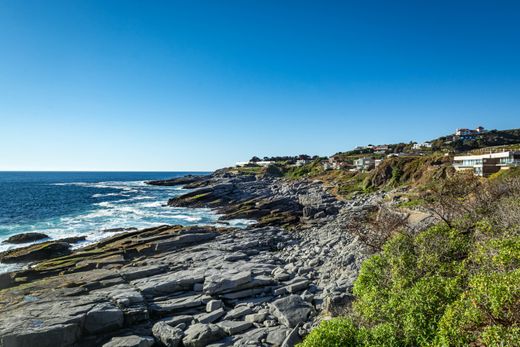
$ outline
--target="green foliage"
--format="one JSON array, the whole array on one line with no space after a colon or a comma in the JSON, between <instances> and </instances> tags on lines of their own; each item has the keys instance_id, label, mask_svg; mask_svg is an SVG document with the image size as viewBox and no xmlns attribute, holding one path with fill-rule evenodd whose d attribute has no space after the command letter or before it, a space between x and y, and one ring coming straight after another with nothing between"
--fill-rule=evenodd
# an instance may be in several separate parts
<instances>
[{"instance_id":1,"label":"green foliage","mask_svg":"<svg viewBox=\"0 0 520 347\"><path fill-rule=\"evenodd\" d=\"M352 320L339 319L324 323L310 334L302 346L465 346L469 345L496 346L520 346L520 236L511 237L496 230L487 222L479 222L475 234L463 233L444 224L437 225L416 235L398 234L385 244L382 251L364 262L354 288L355 299Z\"/></svg>"},{"instance_id":2,"label":"green foliage","mask_svg":"<svg viewBox=\"0 0 520 347\"><path fill-rule=\"evenodd\" d=\"M343 318L337 318L321 322L318 328L312 330L303 343L298 346L301 347L334 347L357 346L362 344L360 333L358 328L354 324L352 320Z\"/></svg>"},{"instance_id":3,"label":"green foliage","mask_svg":"<svg viewBox=\"0 0 520 347\"><path fill-rule=\"evenodd\" d=\"M310 176L310 177L319 175L319 174L324 172L323 166L320 159L317 159L310 163L302 166L294 167L289 167L285 173L285 177L292 179L298 179Z\"/></svg>"}]
</instances>

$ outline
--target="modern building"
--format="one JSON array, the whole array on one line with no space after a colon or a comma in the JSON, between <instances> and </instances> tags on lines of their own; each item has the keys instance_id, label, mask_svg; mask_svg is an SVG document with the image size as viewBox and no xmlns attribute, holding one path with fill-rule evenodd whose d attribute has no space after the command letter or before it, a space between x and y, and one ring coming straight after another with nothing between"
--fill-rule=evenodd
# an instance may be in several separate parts
<instances>
[{"instance_id":1,"label":"modern building","mask_svg":"<svg viewBox=\"0 0 520 347\"><path fill-rule=\"evenodd\" d=\"M310 163L311 161L312 160L302 159L298 159L297 161L296 159L295 166L300 167Z\"/></svg>"},{"instance_id":2,"label":"modern building","mask_svg":"<svg viewBox=\"0 0 520 347\"><path fill-rule=\"evenodd\" d=\"M464 128L460 128L456 129L455 134L454 134L456 138L463 139L472 139L476 137L476 135L482 134L486 132L486 131L483 126L478 126L475 130L471 129Z\"/></svg>"},{"instance_id":3,"label":"modern building","mask_svg":"<svg viewBox=\"0 0 520 347\"><path fill-rule=\"evenodd\" d=\"M426 142L422 143L415 143L412 148L412 149L416 150L420 150L426 148L432 148L432 144L429 142Z\"/></svg>"},{"instance_id":4,"label":"modern building","mask_svg":"<svg viewBox=\"0 0 520 347\"><path fill-rule=\"evenodd\" d=\"M375 159L370 157L365 157L354 160L354 165L357 171L367 171L373 169L375 166Z\"/></svg>"},{"instance_id":5,"label":"modern building","mask_svg":"<svg viewBox=\"0 0 520 347\"><path fill-rule=\"evenodd\" d=\"M510 168L511 167L520 166L520 151L505 151L501 152L476 155L454 156L453 167L458 171L473 171L475 175L486 177L501 170Z\"/></svg>"}]
</instances>

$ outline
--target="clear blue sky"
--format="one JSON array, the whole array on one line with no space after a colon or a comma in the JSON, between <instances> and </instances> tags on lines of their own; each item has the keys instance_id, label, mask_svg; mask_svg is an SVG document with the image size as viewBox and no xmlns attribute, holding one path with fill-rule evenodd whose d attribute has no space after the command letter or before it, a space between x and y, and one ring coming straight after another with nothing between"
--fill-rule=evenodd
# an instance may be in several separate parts
<instances>
[{"instance_id":1,"label":"clear blue sky","mask_svg":"<svg viewBox=\"0 0 520 347\"><path fill-rule=\"evenodd\" d=\"M330 154L362 144L425 140L453 132L455 127L520 128L520 2L516 1L259 1L101 1L0 0L0 170L212 170L255 155Z\"/></svg>"}]
</instances>

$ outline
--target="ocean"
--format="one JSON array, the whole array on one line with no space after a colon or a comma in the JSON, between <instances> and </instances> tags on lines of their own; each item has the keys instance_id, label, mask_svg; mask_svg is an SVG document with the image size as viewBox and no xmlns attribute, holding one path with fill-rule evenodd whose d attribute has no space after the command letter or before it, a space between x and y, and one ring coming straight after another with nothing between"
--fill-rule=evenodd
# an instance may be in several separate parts
<instances>
[{"instance_id":1,"label":"ocean","mask_svg":"<svg viewBox=\"0 0 520 347\"><path fill-rule=\"evenodd\" d=\"M103 230L117 228L143 228L165 224L193 225L200 224L209 225L216 224L219 216L209 209L176 208L165 205L169 198L188 192L178 187L166 187L145 185L145 181L178 177L190 174L208 174L189 172L0 172L0 252L28 244L14 245L2 242L14 234L29 232L41 232L47 234L52 240L72 236L86 236L88 240L73 245L73 249L115 234ZM230 223L238 227L246 226L251 221L235 220ZM15 265L0 264L0 273L17 267Z\"/></svg>"}]
</instances>

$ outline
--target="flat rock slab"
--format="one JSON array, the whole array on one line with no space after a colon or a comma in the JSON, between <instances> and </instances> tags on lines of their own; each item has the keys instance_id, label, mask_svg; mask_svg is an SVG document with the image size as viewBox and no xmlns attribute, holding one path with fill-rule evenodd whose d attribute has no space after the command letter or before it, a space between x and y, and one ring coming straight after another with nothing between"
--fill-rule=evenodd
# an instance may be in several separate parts
<instances>
[{"instance_id":1,"label":"flat rock slab","mask_svg":"<svg viewBox=\"0 0 520 347\"><path fill-rule=\"evenodd\" d=\"M141 290L144 295L149 296L154 296L171 294L179 291L192 290L194 284L204 282L204 275L203 273L191 270L184 270L175 272L163 274L137 280L132 282L134 286Z\"/></svg>"},{"instance_id":2,"label":"flat rock slab","mask_svg":"<svg viewBox=\"0 0 520 347\"><path fill-rule=\"evenodd\" d=\"M249 329L251 326L252 328L252 323L244 321L224 321L217 324L220 327L229 335L233 335L238 334Z\"/></svg>"},{"instance_id":3,"label":"flat rock slab","mask_svg":"<svg viewBox=\"0 0 520 347\"><path fill-rule=\"evenodd\" d=\"M202 314L196 317L198 322L203 323L212 323L214 322L225 314L225 312L222 308L218 308L220 309L211 312Z\"/></svg>"},{"instance_id":4,"label":"flat rock slab","mask_svg":"<svg viewBox=\"0 0 520 347\"><path fill-rule=\"evenodd\" d=\"M306 321L308 317L312 310L312 306L306 302L298 295L291 295L286 297L279 299L270 304L271 312L279 321L281 323L290 328L294 328L298 324Z\"/></svg>"},{"instance_id":5,"label":"flat rock slab","mask_svg":"<svg viewBox=\"0 0 520 347\"><path fill-rule=\"evenodd\" d=\"M152 347L155 342L154 337L148 336L128 335L130 336L114 337L108 342L103 345L103 347Z\"/></svg>"},{"instance_id":6,"label":"flat rock slab","mask_svg":"<svg viewBox=\"0 0 520 347\"><path fill-rule=\"evenodd\" d=\"M214 294L221 293L228 290L234 289L238 289L239 286L243 285L252 281L251 271L244 271L237 273L229 273L217 274L206 277L204 284L203 291L208 294Z\"/></svg>"},{"instance_id":7,"label":"flat rock slab","mask_svg":"<svg viewBox=\"0 0 520 347\"><path fill-rule=\"evenodd\" d=\"M194 307L205 306L208 301L212 299L210 298L212 297L201 294L194 295L184 296L168 300L155 302L150 305L151 310L155 312L172 312Z\"/></svg>"}]
</instances>

